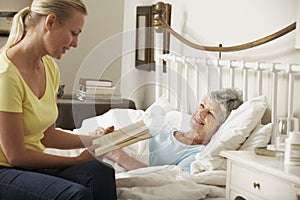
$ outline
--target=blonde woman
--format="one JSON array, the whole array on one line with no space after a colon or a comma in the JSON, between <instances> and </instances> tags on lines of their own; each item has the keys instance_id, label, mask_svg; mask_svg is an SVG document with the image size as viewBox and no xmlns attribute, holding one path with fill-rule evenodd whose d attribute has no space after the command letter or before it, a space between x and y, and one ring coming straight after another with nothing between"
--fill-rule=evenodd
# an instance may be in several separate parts
<instances>
[{"instance_id":1,"label":"blonde woman","mask_svg":"<svg viewBox=\"0 0 300 200\"><path fill-rule=\"evenodd\" d=\"M81 148L92 143L92 136L79 136L55 129L55 124L58 114L56 103L56 95L60 78L59 70L52 58L60 59L64 53L72 47L76 48L78 44L78 37L82 30L87 10L81 0L34 0L31 6L23 9L14 18L12 28L6 45L1 49L0 60L0 178L0 199L75 199L116 199L114 172L113 168L96 160L87 150L75 157L66 157L50 155L43 152L45 147L65 149Z\"/></svg>"}]
</instances>

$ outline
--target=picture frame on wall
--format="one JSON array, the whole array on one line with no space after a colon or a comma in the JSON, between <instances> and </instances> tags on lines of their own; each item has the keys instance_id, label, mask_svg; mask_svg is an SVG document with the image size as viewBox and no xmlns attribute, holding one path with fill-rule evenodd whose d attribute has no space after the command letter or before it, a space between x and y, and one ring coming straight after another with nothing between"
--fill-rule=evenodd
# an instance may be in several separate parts
<instances>
[{"instance_id":1,"label":"picture frame on wall","mask_svg":"<svg viewBox=\"0 0 300 200\"><path fill-rule=\"evenodd\" d=\"M154 33L151 27L152 27L152 6L138 6L137 8L136 21L136 53L135 51L136 57L135 62L136 68L144 70L149 71L153 70L154 58L153 56L154 52L153 45L154 47L154 40L153 42Z\"/></svg>"},{"instance_id":2,"label":"picture frame on wall","mask_svg":"<svg viewBox=\"0 0 300 200\"><path fill-rule=\"evenodd\" d=\"M136 42L135 63L135 67L142 70L149 71L155 71L154 43L154 31L153 24L156 13L155 4L150 6L137 6L136 15ZM163 33L164 40L163 38L164 45L163 43L163 53L169 53L169 46L170 34L165 30ZM171 19L171 5L166 3L166 11L164 16L166 23L170 25Z\"/></svg>"}]
</instances>

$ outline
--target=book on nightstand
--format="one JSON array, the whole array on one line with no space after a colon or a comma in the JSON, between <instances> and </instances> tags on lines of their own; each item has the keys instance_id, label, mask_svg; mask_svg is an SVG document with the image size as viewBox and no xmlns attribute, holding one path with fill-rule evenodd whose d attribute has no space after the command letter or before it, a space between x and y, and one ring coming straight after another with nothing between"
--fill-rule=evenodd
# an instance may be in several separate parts
<instances>
[{"instance_id":1,"label":"book on nightstand","mask_svg":"<svg viewBox=\"0 0 300 200\"><path fill-rule=\"evenodd\" d=\"M79 79L79 83L80 85L89 86L95 86L108 87L112 87L113 85L111 80L98 79L86 78L81 78Z\"/></svg>"},{"instance_id":2,"label":"book on nightstand","mask_svg":"<svg viewBox=\"0 0 300 200\"><path fill-rule=\"evenodd\" d=\"M96 144L101 145L95 149L95 156L99 156L119 148L121 148L137 142L143 140L151 138L152 136L149 131L148 127L145 125L143 121L139 121L137 122L129 125L102 136L99 137L93 140L93 144Z\"/></svg>"},{"instance_id":3,"label":"book on nightstand","mask_svg":"<svg viewBox=\"0 0 300 200\"><path fill-rule=\"evenodd\" d=\"M112 101L116 101L114 100L120 101L120 96L121 95L116 92L116 87L112 86L112 81L110 80L97 79L85 78L80 78L79 83L79 87L76 93L76 95L77 99L82 101L89 100L99 100Z\"/></svg>"},{"instance_id":4,"label":"book on nightstand","mask_svg":"<svg viewBox=\"0 0 300 200\"><path fill-rule=\"evenodd\" d=\"M268 147L256 147L255 150L254 150L257 155L265 156L269 156L274 157L276 156L276 151L275 151L268 149L266 148Z\"/></svg>"},{"instance_id":5,"label":"book on nightstand","mask_svg":"<svg viewBox=\"0 0 300 200\"><path fill-rule=\"evenodd\" d=\"M273 149L269 149L268 147L256 147L255 149L255 153L258 155L268 156L272 157L276 157L277 153L279 153L279 152Z\"/></svg>"},{"instance_id":6,"label":"book on nightstand","mask_svg":"<svg viewBox=\"0 0 300 200\"><path fill-rule=\"evenodd\" d=\"M96 94L109 95L113 95L115 91L115 87L110 87L94 86L88 86L80 85L79 88L79 92L81 92L89 94Z\"/></svg>"}]
</instances>

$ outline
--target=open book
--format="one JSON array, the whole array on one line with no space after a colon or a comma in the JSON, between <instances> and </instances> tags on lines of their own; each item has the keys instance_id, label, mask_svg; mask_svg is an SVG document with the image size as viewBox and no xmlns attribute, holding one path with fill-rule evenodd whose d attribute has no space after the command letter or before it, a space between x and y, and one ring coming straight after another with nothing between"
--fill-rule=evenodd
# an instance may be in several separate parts
<instances>
[{"instance_id":1,"label":"open book","mask_svg":"<svg viewBox=\"0 0 300 200\"><path fill-rule=\"evenodd\" d=\"M93 140L93 144L100 144L100 146L95 149L95 156L99 156L116 149L124 147L142 140L148 139L152 137L147 126L145 125L143 121L139 121L137 122L129 125L120 129L107 134Z\"/></svg>"}]
</instances>

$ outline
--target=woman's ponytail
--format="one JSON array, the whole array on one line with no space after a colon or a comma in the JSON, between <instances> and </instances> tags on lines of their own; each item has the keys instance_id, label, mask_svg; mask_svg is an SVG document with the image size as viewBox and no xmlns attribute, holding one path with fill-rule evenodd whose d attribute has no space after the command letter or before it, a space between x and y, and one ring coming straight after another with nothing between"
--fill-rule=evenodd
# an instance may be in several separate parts
<instances>
[{"instance_id":1,"label":"woman's ponytail","mask_svg":"<svg viewBox=\"0 0 300 200\"><path fill-rule=\"evenodd\" d=\"M13 46L19 42L23 37L25 33L25 25L24 21L26 16L30 13L30 7L26 7L20 11L14 16L10 32L8 39L5 45L1 48L1 52Z\"/></svg>"}]
</instances>

